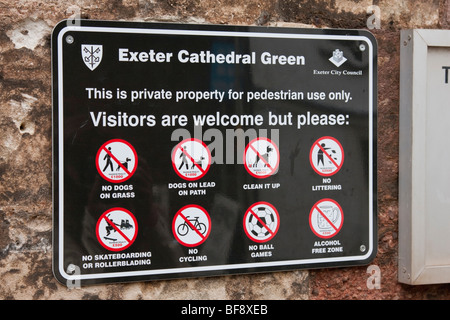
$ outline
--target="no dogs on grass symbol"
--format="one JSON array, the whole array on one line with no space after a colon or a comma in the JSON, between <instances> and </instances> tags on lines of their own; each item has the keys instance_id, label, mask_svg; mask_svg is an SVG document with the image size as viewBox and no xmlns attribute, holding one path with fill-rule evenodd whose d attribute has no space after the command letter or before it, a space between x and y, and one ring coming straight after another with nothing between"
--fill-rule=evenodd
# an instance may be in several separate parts
<instances>
[{"instance_id":1,"label":"no dogs on grass symbol","mask_svg":"<svg viewBox=\"0 0 450 320\"><path fill-rule=\"evenodd\" d=\"M204 142L194 138L186 139L180 142L172 151L172 164L175 171L180 177L186 180L197 180L204 176L210 168L211 160L211 155L209 149Z\"/></svg>"},{"instance_id":2,"label":"no dogs on grass symbol","mask_svg":"<svg viewBox=\"0 0 450 320\"><path fill-rule=\"evenodd\" d=\"M99 173L105 180L116 183L124 182L132 176L136 170L138 159L136 151L131 144L124 140L118 139L114 139L106 142L98 150L96 158L96 166Z\"/></svg>"}]
</instances>

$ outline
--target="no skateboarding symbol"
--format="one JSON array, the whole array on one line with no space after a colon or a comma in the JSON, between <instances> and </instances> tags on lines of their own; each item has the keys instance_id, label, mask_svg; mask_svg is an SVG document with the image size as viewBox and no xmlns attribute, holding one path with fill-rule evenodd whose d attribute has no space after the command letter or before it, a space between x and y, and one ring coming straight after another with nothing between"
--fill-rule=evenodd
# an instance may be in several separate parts
<instances>
[{"instance_id":1,"label":"no skateboarding symbol","mask_svg":"<svg viewBox=\"0 0 450 320\"><path fill-rule=\"evenodd\" d=\"M96 158L96 167L101 176L108 181L116 183L124 182L132 176L136 170L138 161L137 154L133 146L126 141L118 139L113 139L103 144L98 150Z\"/></svg>"},{"instance_id":2,"label":"no skateboarding symbol","mask_svg":"<svg viewBox=\"0 0 450 320\"><path fill-rule=\"evenodd\" d=\"M265 178L275 174L278 170L279 160L280 157L278 148L274 142L267 138L261 137L253 140L248 144L245 150L244 155L244 164L247 171L253 176L257 178Z\"/></svg>"},{"instance_id":3,"label":"no skateboarding symbol","mask_svg":"<svg viewBox=\"0 0 450 320\"><path fill-rule=\"evenodd\" d=\"M101 245L107 249L113 251L120 251L129 247L134 241L137 235L137 222L133 214L129 211L123 208L113 208L102 214L97 223L96 230L97 238Z\"/></svg>"},{"instance_id":4,"label":"no skateboarding symbol","mask_svg":"<svg viewBox=\"0 0 450 320\"><path fill-rule=\"evenodd\" d=\"M177 241L183 245L188 247L192 247L200 245L208 238L211 227L211 221L209 215L205 209L197 205L187 205L178 211L173 219L172 228L173 233Z\"/></svg>"},{"instance_id":5,"label":"no skateboarding symbol","mask_svg":"<svg viewBox=\"0 0 450 320\"><path fill-rule=\"evenodd\" d=\"M248 208L244 216L243 225L245 232L250 239L256 242L264 242L268 241L273 238L276 234L278 230L279 226L279 216L278 212L273 205L266 202L257 202Z\"/></svg>"},{"instance_id":6,"label":"no skateboarding symbol","mask_svg":"<svg viewBox=\"0 0 450 320\"><path fill-rule=\"evenodd\" d=\"M211 162L211 155L208 147L200 140L194 138L190 139L186 139L179 143L172 151L172 162L175 172L182 178L186 180L195 180L199 179L205 175L209 169Z\"/></svg>"},{"instance_id":7,"label":"no skateboarding symbol","mask_svg":"<svg viewBox=\"0 0 450 320\"><path fill-rule=\"evenodd\" d=\"M322 137L314 142L310 152L310 162L312 167L319 175L326 176L330 176L336 173L341 169L344 159L344 151L339 141L332 137Z\"/></svg>"},{"instance_id":8,"label":"no skateboarding symbol","mask_svg":"<svg viewBox=\"0 0 450 320\"><path fill-rule=\"evenodd\" d=\"M314 204L310 212L309 221L311 229L318 237L323 238L330 238L336 235L340 230L343 224L343 213L342 209L339 204L335 201L331 199L323 199Z\"/></svg>"}]
</instances>

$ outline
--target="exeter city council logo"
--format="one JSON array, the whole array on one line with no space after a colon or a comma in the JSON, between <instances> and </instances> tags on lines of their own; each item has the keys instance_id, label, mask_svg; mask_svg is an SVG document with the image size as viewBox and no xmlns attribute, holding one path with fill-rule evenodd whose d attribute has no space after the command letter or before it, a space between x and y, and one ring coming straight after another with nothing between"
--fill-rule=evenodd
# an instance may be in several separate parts
<instances>
[{"instance_id":1,"label":"exeter city council logo","mask_svg":"<svg viewBox=\"0 0 450 320\"><path fill-rule=\"evenodd\" d=\"M335 49L331 58L329 58L329 62L330 60L334 65L338 67L342 65L347 60L344 56L342 51L338 49Z\"/></svg>"},{"instance_id":2,"label":"exeter city council logo","mask_svg":"<svg viewBox=\"0 0 450 320\"><path fill-rule=\"evenodd\" d=\"M96 68L97 68L100 63L102 59L103 52L103 48L102 45L92 45L82 44L81 47L81 52L83 61L88 68L92 71Z\"/></svg>"}]
</instances>

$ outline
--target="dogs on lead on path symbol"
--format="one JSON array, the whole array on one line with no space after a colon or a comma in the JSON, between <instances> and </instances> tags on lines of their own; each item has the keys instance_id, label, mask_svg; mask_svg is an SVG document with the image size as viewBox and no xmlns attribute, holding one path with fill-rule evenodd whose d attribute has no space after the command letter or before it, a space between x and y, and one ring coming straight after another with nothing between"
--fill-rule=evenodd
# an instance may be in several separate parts
<instances>
[{"instance_id":1,"label":"dogs on lead on path symbol","mask_svg":"<svg viewBox=\"0 0 450 320\"><path fill-rule=\"evenodd\" d=\"M250 166L255 167L257 167L259 162L262 161L264 162L264 167L267 167L269 163L269 158L270 154L273 150L274 149L269 146L267 146L266 151L267 152L261 155L260 156L257 152L254 163Z\"/></svg>"}]
</instances>

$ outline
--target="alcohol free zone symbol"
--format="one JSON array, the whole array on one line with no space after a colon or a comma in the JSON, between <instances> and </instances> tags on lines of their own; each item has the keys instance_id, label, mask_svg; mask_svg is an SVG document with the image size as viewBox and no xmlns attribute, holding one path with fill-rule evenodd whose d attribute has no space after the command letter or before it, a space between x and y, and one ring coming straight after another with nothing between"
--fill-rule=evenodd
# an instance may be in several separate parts
<instances>
[{"instance_id":1,"label":"alcohol free zone symbol","mask_svg":"<svg viewBox=\"0 0 450 320\"><path fill-rule=\"evenodd\" d=\"M332 137L326 136L315 141L311 148L310 153L310 161L311 165L315 172L322 176L329 176L333 175L338 172L341 168L343 164L344 160L344 151L342 146L338 140Z\"/></svg>"},{"instance_id":2,"label":"alcohol free zone symbol","mask_svg":"<svg viewBox=\"0 0 450 320\"><path fill-rule=\"evenodd\" d=\"M208 238L211 228L211 220L209 214L203 207L196 205L187 205L180 209L175 216L172 223L172 231L177 241L181 244L188 247L194 247L200 245Z\"/></svg>"},{"instance_id":3,"label":"alcohol free zone symbol","mask_svg":"<svg viewBox=\"0 0 450 320\"><path fill-rule=\"evenodd\" d=\"M172 164L175 171L181 178L190 181L200 179L206 174L210 167L211 163L211 154L209 149L204 142L194 138L186 139L177 144L172 153Z\"/></svg>"},{"instance_id":4,"label":"alcohol free zone symbol","mask_svg":"<svg viewBox=\"0 0 450 320\"><path fill-rule=\"evenodd\" d=\"M131 212L126 209L117 207L108 210L102 214L97 223L96 228L96 233L99 243L105 248L112 251L120 251L127 248L135 241L138 230L137 220Z\"/></svg>"},{"instance_id":5,"label":"alcohol free zone symbol","mask_svg":"<svg viewBox=\"0 0 450 320\"><path fill-rule=\"evenodd\" d=\"M314 234L321 238L329 238L333 237L340 231L343 224L344 217L342 208L335 200L329 199L322 199L314 204L310 212L309 221L310 227Z\"/></svg>"},{"instance_id":6,"label":"alcohol free zone symbol","mask_svg":"<svg viewBox=\"0 0 450 320\"><path fill-rule=\"evenodd\" d=\"M266 178L273 175L277 172L279 164L280 155L279 150L276 144L271 140L262 136L251 141L247 146L244 152L244 163L245 167L249 174L257 178Z\"/></svg>"},{"instance_id":7,"label":"alcohol free zone symbol","mask_svg":"<svg viewBox=\"0 0 450 320\"><path fill-rule=\"evenodd\" d=\"M117 183L123 182L129 179L134 173L136 171L138 160L137 154L133 146L125 140L118 139L114 139L108 141L101 146L98 151L96 157L96 166L99 173L104 179L110 182Z\"/></svg>"}]
</instances>

